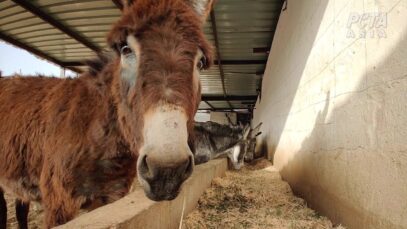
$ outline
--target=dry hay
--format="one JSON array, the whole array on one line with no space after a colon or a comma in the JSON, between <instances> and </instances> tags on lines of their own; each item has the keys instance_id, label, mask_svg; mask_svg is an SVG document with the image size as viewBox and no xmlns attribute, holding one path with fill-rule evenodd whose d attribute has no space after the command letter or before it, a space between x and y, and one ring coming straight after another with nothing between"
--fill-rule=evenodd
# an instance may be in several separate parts
<instances>
[{"instance_id":1,"label":"dry hay","mask_svg":"<svg viewBox=\"0 0 407 229\"><path fill-rule=\"evenodd\" d=\"M225 178L216 178L213 182L212 187L208 189L200 199L198 205L197 209L190 213L183 222L183 229L226 228L276 228L281 229L285 228L296 229L310 228L314 229L333 228L332 223L326 218L319 215L314 211L308 208L304 200L294 196L288 184L282 181L278 172L271 167L271 163L266 160L260 160L252 165L248 165L239 171L227 171ZM33 229L42 228L43 210L37 205L31 203L29 217L29 228ZM17 228L17 222L14 209L14 198L6 195L8 207L8 228ZM338 225L337 229L344 228ZM138 185L132 188L137 189Z\"/></svg>"},{"instance_id":2,"label":"dry hay","mask_svg":"<svg viewBox=\"0 0 407 229\"><path fill-rule=\"evenodd\" d=\"M287 228L294 229L313 228L311 229L334 228L331 221L308 208L304 200L294 196L288 184L282 180L278 172L272 167L270 162L263 159L238 171L227 171L225 178L217 178L213 181L212 185L199 200L197 209L190 213L183 222L183 229L210 228L276 228L280 229ZM337 229L342 228L342 226L338 226Z\"/></svg>"},{"instance_id":3,"label":"dry hay","mask_svg":"<svg viewBox=\"0 0 407 229\"><path fill-rule=\"evenodd\" d=\"M43 215L43 211L40 205L35 203L31 203L28 218L28 228L33 229L38 229L43 228L43 222L42 224ZM5 194L5 198L7 203L8 212L7 217L7 228L18 228L17 217L16 219L15 208L15 198L7 194Z\"/></svg>"}]
</instances>

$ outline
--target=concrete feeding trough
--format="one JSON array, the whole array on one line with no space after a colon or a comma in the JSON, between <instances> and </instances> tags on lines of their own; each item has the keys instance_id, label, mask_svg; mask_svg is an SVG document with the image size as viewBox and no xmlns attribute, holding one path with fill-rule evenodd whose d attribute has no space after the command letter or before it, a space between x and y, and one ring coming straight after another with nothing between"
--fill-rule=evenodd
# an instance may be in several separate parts
<instances>
[{"instance_id":1,"label":"concrete feeding trough","mask_svg":"<svg viewBox=\"0 0 407 229\"><path fill-rule=\"evenodd\" d=\"M179 196L173 201L156 202L149 200L141 189L136 190L125 197L113 203L94 210L88 213L84 214L69 222L56 228L60 229L77 228L97 229L118 228L122 229L127 228L144 228L148 229L157 228L163 228L163 224L167 228L178 228L182 217L192 211L196 206L198 200L205 190L210 186L213 179L224 175L227 168L227 159L217 159L201 165L196 166L194 171L190 178L186 181Z\"/></svg>"}]
</instances>

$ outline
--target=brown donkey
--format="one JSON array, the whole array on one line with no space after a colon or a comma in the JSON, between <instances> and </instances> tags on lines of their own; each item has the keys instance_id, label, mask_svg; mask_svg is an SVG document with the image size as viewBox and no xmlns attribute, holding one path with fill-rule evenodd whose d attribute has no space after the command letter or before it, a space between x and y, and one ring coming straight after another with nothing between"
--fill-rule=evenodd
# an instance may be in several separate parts
<instances>
[{"instance_id":1,"label":"brown donkey","mask_svg":"<svg viewBox=\"0 0 407 229\"><path fill-rule=\"evenodd\" d=\"M117 53L111 58L102 57L91 63L91 70L74 79L65 79L29 77L0 78L0 187L25 202L40 201L45 209L45 223L47 228L65 223L73 218L80 208L94 208L119 199L127 193L136 174L147 196L155 201L175 199L183 181L189 177L194 167L193 155L188 145L193 127L193 121L200 99L199 69L208 68L212 60L211 48L203 34L203 24L212 6L212 0L126 0L123 15L108 35L108 43Z\"/></svg>"}]
</instances>

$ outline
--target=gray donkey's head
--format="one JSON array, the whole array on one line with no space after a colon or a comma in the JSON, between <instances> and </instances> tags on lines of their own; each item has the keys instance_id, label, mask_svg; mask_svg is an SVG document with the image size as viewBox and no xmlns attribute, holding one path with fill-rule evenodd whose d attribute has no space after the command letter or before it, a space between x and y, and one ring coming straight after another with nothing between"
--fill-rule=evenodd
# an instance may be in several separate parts
<instances>
[{"instance_id":1,"label":"gray donkey's head","mask_svg":"<svg viewBox=\"0 0 407 229\"><path fill-rule=\"evenodd\" d=\"M245 128L244 126L243 132L240 139L239 139L235 145L228 149L227 150L227 155L230 160L232 165L233 165L234 169L239 170L244 164L245 159L249 153L253 159L254 150L256 142L256 137L262 133L259 131L262 124L261 122L259 125L252 129L249 123Z\"/></svg>"}]
</instances>

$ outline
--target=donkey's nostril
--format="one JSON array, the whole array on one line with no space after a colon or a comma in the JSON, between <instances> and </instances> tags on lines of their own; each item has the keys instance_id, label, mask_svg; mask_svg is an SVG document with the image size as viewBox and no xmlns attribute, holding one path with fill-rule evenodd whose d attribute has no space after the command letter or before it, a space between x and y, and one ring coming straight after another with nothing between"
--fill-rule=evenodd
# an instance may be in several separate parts
<instances>
[{"instance_id":1,"label":"donkey's nostril","mask_svg":"<svg viewBox=\"0 0 407 229\"><path fill-rule=\"evenodd\" d=\"M185 179L189 177L193 171L194 164L194 160L192 156L190 156L188 161L188 165L185 171L184 178L185 176Z\"/></svg>"},{"instance_id":2,"label":"donkey's nostril","mask_svg":"<svg viewBox=\"0 0 407 229\"><path fill-rule=\"evenodd\" d=\"M193 169L194 164L194 160L193 156L190 156L189 161L188 171Z\"/></svg>"},{"instance_id":3,"label":"donkey's nostril","mask_svg":"<svg viewBox=\"0 0 407 229\"><path fill-rule=\"evenodd\" d=\"M147 160L147 156L145 155L142 159L142 165L146 167L147 169L148 167Z\"/></svg>"},{"instance_id":4,"label":"donkey's nostril","mask_svg":"<svg viewBox=\"0 0 407 229\"><path fill-rule=\"evenodd\" d=\"M147 161L147 156L145 155L143 155L141 159L141 161L138 169L139 169L140 174L147 175L147 174L149 171L149 169Z\"/></svg>"}]
</instances>

